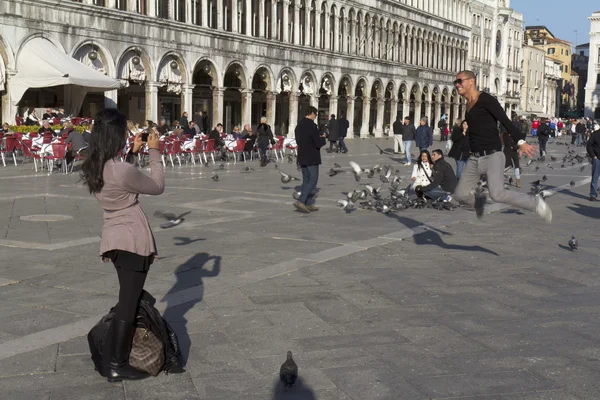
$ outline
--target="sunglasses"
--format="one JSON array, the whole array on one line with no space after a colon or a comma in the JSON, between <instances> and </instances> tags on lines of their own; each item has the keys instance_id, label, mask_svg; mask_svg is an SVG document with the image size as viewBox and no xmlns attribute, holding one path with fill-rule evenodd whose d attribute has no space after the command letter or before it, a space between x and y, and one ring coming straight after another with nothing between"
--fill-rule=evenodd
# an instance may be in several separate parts
<instances>
[{"instance_id":1,"label":"sunglasses","mask_svg":"<svg viewBox=\"0 0 600 400\"><path fill-rule=\"evenodd\" d=\"M461 78L457 79L453 81L453 85L458 85L456 84L462 85L463 81L472 79L474 78L466 78L462 79Z\"/></svg>"}]
</instances>

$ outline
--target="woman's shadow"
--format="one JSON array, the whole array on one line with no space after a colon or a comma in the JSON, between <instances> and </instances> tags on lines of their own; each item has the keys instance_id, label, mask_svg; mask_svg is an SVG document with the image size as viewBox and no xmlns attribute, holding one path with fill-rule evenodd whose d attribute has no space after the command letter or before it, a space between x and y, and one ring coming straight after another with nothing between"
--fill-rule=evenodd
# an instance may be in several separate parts
<instances>
[{"instance_id":1,"label":"woman's shadow","mask_svg":"<svg viewBox=\"0 0 600 400\"><path fill-rule=\"evenodd\" d=\"M187 361L189 354L191 343L187 329L187 321L184 315L197 304L202 301L204 290L204 285L203 278L214 277L220 273L221 256L211 256L207 253L200 253L195 255L177 268L174 273L176 277L176 282L162 300L167 302L167 307L164 313L163 318L169 322L177 334L184 365ZM198 291L198 296L194 296L193 300L184 303L170 304L168 295L182 291L196 286ZM210 270L203 267L213 259L213 266Z\"/></svg>"}]
</instances>

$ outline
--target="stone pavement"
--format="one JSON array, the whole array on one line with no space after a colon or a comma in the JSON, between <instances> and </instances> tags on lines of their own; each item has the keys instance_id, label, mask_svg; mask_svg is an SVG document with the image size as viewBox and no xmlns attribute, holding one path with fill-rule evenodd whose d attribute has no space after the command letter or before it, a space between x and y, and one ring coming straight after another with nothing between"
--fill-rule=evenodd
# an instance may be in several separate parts
<instances>
[{"instance_id":1,"label":"stone pavement","mask_svg":"<svg viewBox=\"0 0 600 400\"><path fill-rule=\"evenodd\" d=\"M530 212L494 205L480 222L471 211L408 210L388 215L359 210L347 215L335 205L344 191L359 187L349 172L330 178L325 173L336 161L348 171L348 159L365 166L391 161L407 182L410 173L397 156L380 155L373 143L391 149L392 140L348 140L349 155L325 154L320 180L319 211L305 216L292 210L292 184L282 184L272 164L241 174L244 164L226 164L219 183L210 180L214 167L194 166L167 168L167 187L165 195L140 199L149 216L156 210L191 211L185 223L175 228L155 231L161 258L152 268L145 288L160 300L159 308L177 330L187 360L186 373L132 382L109 384L94 371L85 336L89 329L116 301L118 283L111 264L102 264L97 256L102 214L95 200L78 184L76 175L34 173L31 166L0 168L0 389L0 399L247 399L355 399L409 399L567 400L600 398L600 272L597 267L599 205L587 201L590 169L579 172L580 165L559 167L567 147L549 144L549 154L559 157L552 170L543 163L538 174L533 165L524 169L522 192L529 190L527 183L547 174L549 185L560 189L549 201L554 211L554 223L547 225ZM279 366L291 349L300 368L300 379L294 390L283 394L277 384ZM565 247L572 233L579 239L580 249L573 253ZM279 164L282 171L300 175L287 160Z\"/></svg>"}]
</instances>

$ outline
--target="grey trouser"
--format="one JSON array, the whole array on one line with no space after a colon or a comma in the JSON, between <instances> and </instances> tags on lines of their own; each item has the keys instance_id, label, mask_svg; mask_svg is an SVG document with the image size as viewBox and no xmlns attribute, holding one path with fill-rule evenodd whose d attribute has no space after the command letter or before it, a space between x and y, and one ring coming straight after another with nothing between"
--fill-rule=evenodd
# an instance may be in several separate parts
<instances>
[{"instance_id":1,"label":"grey trouser","mask_svg":"<svg viewBox=\"0 0 600 400\"><path fill-rule=\"evenodd\" d=\"M490 197L495 203L502 203L529 210L534 211L536 207L536 199L529 195L504 189L504 178L505 156L503 152L500 151L490 155L479 157L471 156L463 170L454 194L454 198L471 206L475 205L475 197L471 192L479 181L481 175L486 175Z\"/></svg>"}]
</instances>

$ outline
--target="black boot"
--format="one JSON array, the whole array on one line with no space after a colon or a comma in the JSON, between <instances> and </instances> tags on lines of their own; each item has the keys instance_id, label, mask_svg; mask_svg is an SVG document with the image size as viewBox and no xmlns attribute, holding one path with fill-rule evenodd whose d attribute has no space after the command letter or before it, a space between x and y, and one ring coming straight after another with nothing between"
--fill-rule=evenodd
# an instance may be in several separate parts
<instances>
[{"instance_id":1,"label":"black boot","mask_svg":"<svg viewBox=\"0 0 600 400\"><path fill-rule=\"evenodd\" d=\"M132 323L121 320L113 320L107 339L111 341L110 346L111 346L110 353L106 355L108 358L108 363L105 362L105 371L104 375L109 382L113 382L125 380L131 380L144 379L150 375L138 370L129 365L129 355L131 350L134 328Z\"/></svg>"}]
</instances>

